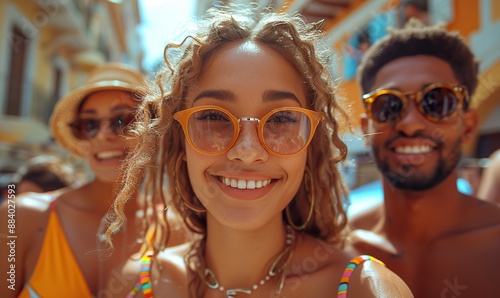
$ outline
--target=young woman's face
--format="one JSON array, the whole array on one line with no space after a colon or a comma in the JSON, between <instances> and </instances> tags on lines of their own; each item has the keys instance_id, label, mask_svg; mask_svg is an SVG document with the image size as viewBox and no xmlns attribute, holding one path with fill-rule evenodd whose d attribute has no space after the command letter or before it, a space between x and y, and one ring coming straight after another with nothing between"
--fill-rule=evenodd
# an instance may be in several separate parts
<instances>
[{"instance_id":1,"label":"young woman's face","mask_svg":"<svg viewBox=\"0 0 500 298\"><path fill-rule=\"evenodd\" d=\"M267 151L258 138L257 121L248 120L240 121L241 130L235 143L228 151L213 155L207 155L195 150L186 142L186 157L191 184L197 197L207 209L209 222L214 219L218 224L237 229L255 229L263 226L271 220L281 220L281 212L293 198L302 181L306 160L306 150L292 156L276 156ZM227 44L216 52L207 62L197 83L189 89L187 99L187 108L211 105L224 108L237 118L250 117L260 119L274 109L284 107L306 107L305 85L300 75L282 56L270 48L250 42ZM227 125L227 119L217 114L207 114L201 121ZM281 118L274 118L273 121L293 122L285 115Z\"/></svg>"},{"instance_id":2,"label":"young woman's face","mask_svg":"<svg viewBox=\"0 0 500 298\"><path fill-rule=\"evenodd\" d=\"M127 146L131 145L119 128L124 126L119 123L126 123L133 112L137 104L130 93L117 90L105 90L92 93L84 102L78 115L79 119L87 124L81 126L89 128L90 133L87 140L81 140L81 147L88 149L86 153L85 157L97 178L104 181L115 182L121 177L119 169L127 154Z\"/></svg>"}]
</instances>

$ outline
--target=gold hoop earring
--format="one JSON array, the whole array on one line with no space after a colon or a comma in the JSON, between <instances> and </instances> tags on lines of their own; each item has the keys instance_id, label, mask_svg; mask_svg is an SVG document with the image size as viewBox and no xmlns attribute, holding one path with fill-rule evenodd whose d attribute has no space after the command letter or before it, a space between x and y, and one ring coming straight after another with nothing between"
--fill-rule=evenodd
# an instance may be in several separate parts
<instances>
[{"instance_id":1,"label":"gold hoop earring","mask_svg":"<svg viewBox=\"0 0 500 298\"><path fill-rule=\"evenodd\" d=\"M174 185L176 193L180 196L186 206L194 212L203 213L207 212L207 211L204 207L200 207L196 206L192 203L183 195L179 186L179 182L177 178L177 173L179 173L180 167L180 163L182 162L183 158L186 155L183 153L181 154L180 154L176 161L175 169L173 173Z\"/></svg>"},{"instance_id":2,"label":"gold hoop earring","mask_svg":"<svg viewBox=\"0 0 500 298\"><path fill-rule=\"evenodd\" d=\"M308 215L306 220L303 224L299 226L294 223L291 217L289 209L290 203L285 209L288 222L289 225L294 229L298 231L303 230L306 228L310 221L312 217L314 210L315 201L314 186L312 182L312 176L310 172L309 168L306 167L304 175L304 185L306 193L309 194L309 199L310 207Z\"/></svg>"}]
</instances>

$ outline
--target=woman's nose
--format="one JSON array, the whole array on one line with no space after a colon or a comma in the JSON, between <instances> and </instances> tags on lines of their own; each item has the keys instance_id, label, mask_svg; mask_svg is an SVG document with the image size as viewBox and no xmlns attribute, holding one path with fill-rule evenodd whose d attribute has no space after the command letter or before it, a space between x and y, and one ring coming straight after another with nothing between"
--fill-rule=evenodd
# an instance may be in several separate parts
<instances>
[{"instance_id":1,"label":"woman's nose","mask_svg":"<svg viewBox=\"0 0 500 298\"><path fill-rule=\"evenodd\" d=\"M96 138L101 138L105 139L116 135L111 125L111 120L109 119L102 119L100 123Z\"/></svg>"},{"instance_id":2,"label":"woman's nose","mask_svg":"<svg viewBox=\"0 0 500 298\"><path fill-rule=\"evenodd\" d=\"M259 125L257 121L240 121L240 130L238 138L236 142L232 148L227 152L227 157L231 160L239 160L247 164L250 164L254 162L266 161L268 157L268 153L261 143L259 138L257 129L258 125Z\"/></svg>"}]
</instances>

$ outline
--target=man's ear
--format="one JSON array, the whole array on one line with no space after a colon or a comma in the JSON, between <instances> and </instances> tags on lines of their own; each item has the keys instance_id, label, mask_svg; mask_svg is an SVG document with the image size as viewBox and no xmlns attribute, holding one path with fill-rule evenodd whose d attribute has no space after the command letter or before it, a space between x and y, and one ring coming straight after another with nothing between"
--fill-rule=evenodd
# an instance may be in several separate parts
<instances>
[{"instance_id":1,"label":"man's ear","mask_svg":"<svg viewBox=\"0 0 500 298\"><path fill-rule=\"evenodd\" d=\"M475 109L471 109L464 113L464 132L462 140L463 143L466 143L473 139L475 131L476 131L478 125L478 121L477 112Z\"/></svg>"},{"instance_id":2,"label":"man's ear","mask_svg":"<svg viewBox=\"0 0 500 298\"><path fill-rule=\"evenodd\" d=\"M361 113L360 120L361 130L365 141L365 145L367 146L371 146L371 142L369 124L370 121L368 117L364 112L362 115Z\"/></svg>"}]
</instances>

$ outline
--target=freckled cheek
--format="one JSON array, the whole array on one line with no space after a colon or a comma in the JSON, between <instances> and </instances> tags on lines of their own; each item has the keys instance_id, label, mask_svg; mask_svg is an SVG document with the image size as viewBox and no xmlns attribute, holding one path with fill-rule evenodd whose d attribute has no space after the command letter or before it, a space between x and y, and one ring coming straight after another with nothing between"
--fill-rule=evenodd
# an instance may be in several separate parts
<instances>
[{"instance_id":1,"label":"freckled cheek","mask_svg":"<svg viewBox=\"0 0 500 298\"><path fill-rule=\"evenodd\" d=\"M303 152L296 156L288 157L276 157L276 158L281 165L282 169L287 172L289 176L293 177L298 176L295 174L304 172L306 165L307 158L307 154L305 150L304 152Z\"/></svg>"}]
</instances>

